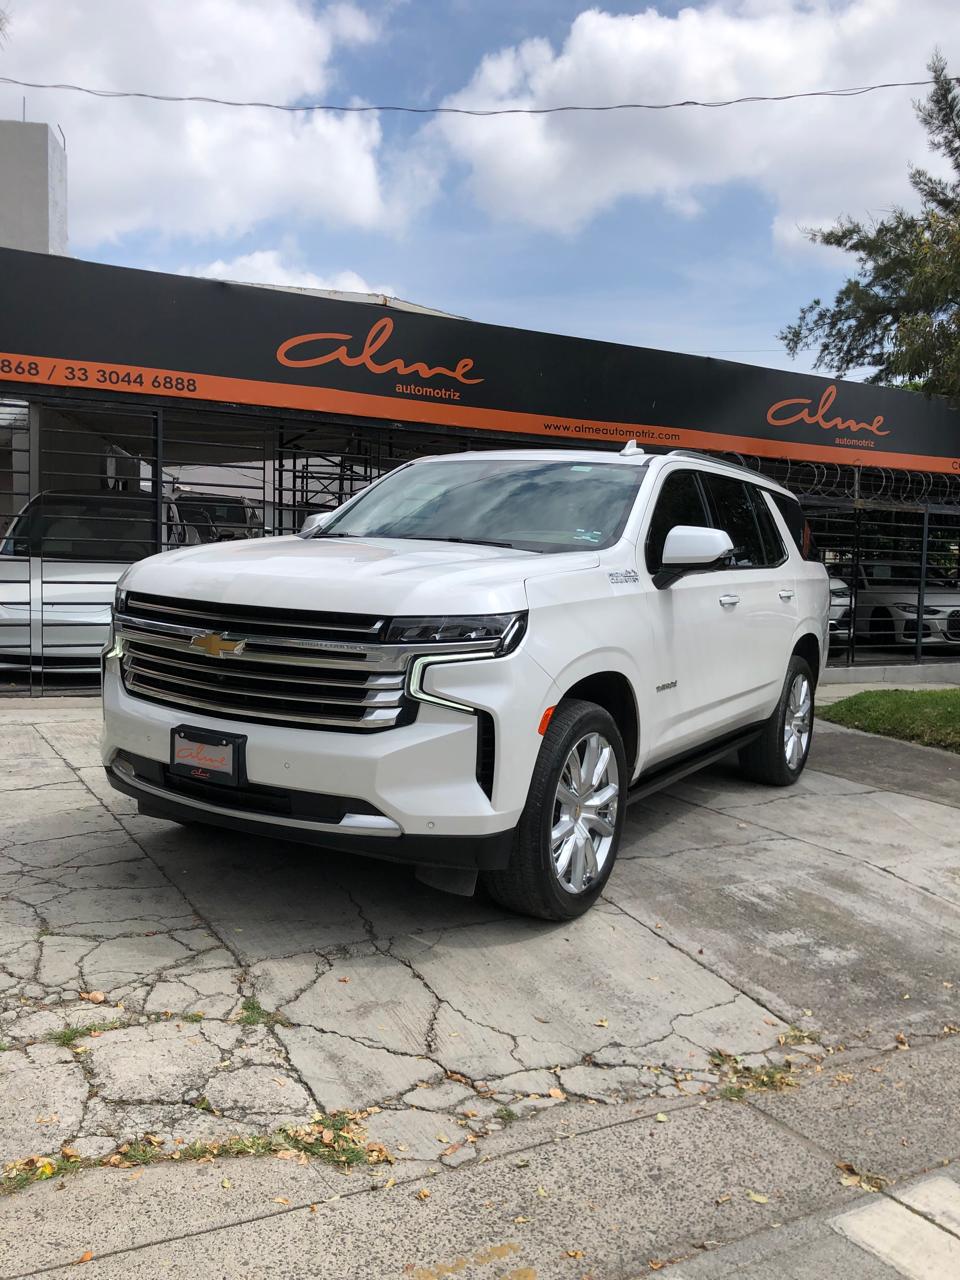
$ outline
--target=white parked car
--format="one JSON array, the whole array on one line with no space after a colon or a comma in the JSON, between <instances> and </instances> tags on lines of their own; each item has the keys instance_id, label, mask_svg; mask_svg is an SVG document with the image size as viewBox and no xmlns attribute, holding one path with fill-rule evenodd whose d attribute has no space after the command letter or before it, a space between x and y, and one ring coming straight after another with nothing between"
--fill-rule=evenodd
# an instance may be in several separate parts
<instances>
[{"instance_id":1,"label":"white parked car","mask_svg":"<svg viewBox=\"0 0 960 1280\"><path fill-rule=\"evenodd\" d=\"M829 592L824 566L802 558L804 520L795 498L770 480L706 457L682 453L650 457L631 445L622 453L530 450L464 454L416 461L391 472L327 517L312 517L299 535L204 546L153 557L133 565L118 585L112 644L105 655L103 761L111 784L137 799L142 812L411 862L428 882L470 892L479 871L494 898L514 910L553 920L576 917L598 897L616 859L628 802L736 749L748 776L776 786L792 784L804 768L813 729L814 692L827 649Z\"/></svg>"},{"instance_id":2,"label":"white parked car","mask_svg":"<svg viewBox=\"0 0 960 1280\"><path fill-rule=\"evenodd\" d=\"M915 644L917 636L920 574L919 566L873 561L860 567L857 593L856 624L858 637L880 645ZM928 571L924 588L921 642L925 644L960 644L960 584L955 580L948 580Z\"/></svg>"}]
</instances>

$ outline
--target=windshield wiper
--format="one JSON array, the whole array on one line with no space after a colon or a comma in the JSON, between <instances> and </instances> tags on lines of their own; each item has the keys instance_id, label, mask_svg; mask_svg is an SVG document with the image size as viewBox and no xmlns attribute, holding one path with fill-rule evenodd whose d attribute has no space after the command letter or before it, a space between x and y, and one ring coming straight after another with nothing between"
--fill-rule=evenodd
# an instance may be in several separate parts
<instances>
[{"instance_id":1,"label":"windshield wiper","mask_svg":"<svg viewBox=\"0 0 960 1280\"><path fill-rule=\"evenodd\" d=\"M447 537L430 537L423 540L463 544L489 546L516 549L513 543L505 541L500 541L475 538L468 538L456 536L451 536Z\"/></svg>"}]
</instances>

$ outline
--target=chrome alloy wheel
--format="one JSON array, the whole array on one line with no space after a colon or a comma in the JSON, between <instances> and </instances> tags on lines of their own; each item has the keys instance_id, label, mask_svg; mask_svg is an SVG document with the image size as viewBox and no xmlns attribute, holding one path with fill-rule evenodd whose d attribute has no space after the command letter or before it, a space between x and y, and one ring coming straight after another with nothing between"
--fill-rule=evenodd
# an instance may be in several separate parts
<instances>
[{"instance_id":1,"label":"chrome alloy wheel","mask_svg":"<svg viewBox=\"0 0 960 1280\"><path fill-rule=\"evenodd\" d=\"M560 886L570 894L579 894L587 891L599 876L611 855L615 833L619 790L619 774L616 756L611 744L599 732L590 732L573 745L561 770L553 807L551 842L553 864Z\"/></svg>"},{"instance_id":2,"label":"chrome alloy wheel","mask_svg":"<svg viewBox=\"0 0 960 1280\"><path fill-rule=\"evenodd\" d=\"M790 687L785 714L783 743L785 760L790 770L796 770L803 761L810 739L812 716L812 693L809 681L804 674L796 674Z\"/></svg>"}]
</instances>

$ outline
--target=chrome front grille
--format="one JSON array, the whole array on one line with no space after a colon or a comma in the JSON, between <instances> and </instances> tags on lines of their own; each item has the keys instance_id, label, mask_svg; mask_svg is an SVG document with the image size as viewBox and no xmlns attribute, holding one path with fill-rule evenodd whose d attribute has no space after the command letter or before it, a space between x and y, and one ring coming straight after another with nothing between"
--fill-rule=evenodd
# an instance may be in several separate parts
<instances>
[{"instance_id":1,"label":"chrome front grille","mask_svg":"<svg viewBox=\"0 0 960 1280\"><path fill-rule=\"evenodd\" d=\"M123 682L128 693L156 703L232 719L324 729L364 731L386 730L413 718L415 703L405 694L407 648L382 644L388 620L369 616L182 601L171 603L161 598L130 592L115 620Z\"/></svg>"}]
</instances>

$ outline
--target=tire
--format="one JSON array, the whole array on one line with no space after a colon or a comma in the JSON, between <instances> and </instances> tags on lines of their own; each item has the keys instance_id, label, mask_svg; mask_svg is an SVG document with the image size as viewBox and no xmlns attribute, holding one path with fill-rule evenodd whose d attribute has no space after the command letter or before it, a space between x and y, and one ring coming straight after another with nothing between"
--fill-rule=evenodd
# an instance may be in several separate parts
<instances>
[{"instance_id":1,"label":"tire","mask_svg":"<svg viewBox=\"0 0 960 1280\"><path fill-rule=\"evenodd\" d=\"M772 786L789 786L796 782L805 767L813 737L815 683L810 666L801 656L794 654L790 660L780 700L759 737L738 753L742 772L753 781Z\"/></svg>"},{"instance_id":2,"label":"tire","mask_svg":"<svg viewBox=\"0 0 960 1280\"><path fill-rule=\"evenodd\" d=\"M872 643L884 646L889 646L897 643L896 628L894 620L891 614L885 610L875 610L871 618L869 636Z\"/></svg>"},{"instance_id":3,"label":"tire","mask_svg":"<svg viewBox=\"0 0 960 1280\"><path fill-rule=\"evenodd\" d=\"M495 902L518 913L552 921L571 920L583 914L599 896L613 868L619 847L625 814L625 794L629 779L622 737L610 713L593 703L573 699L559 703L544 736L519 824L509 868L483 873L484 886ZM591 810L576 803L588 790L583 784L576 788L583 762L596 759L593 775L600 780L592 794L604 798L613 786L614 794ZM570 824L565 836L554 836L555 828ZM555 840L560 859L554 856Z\"/></svg>"}]
</instances>

